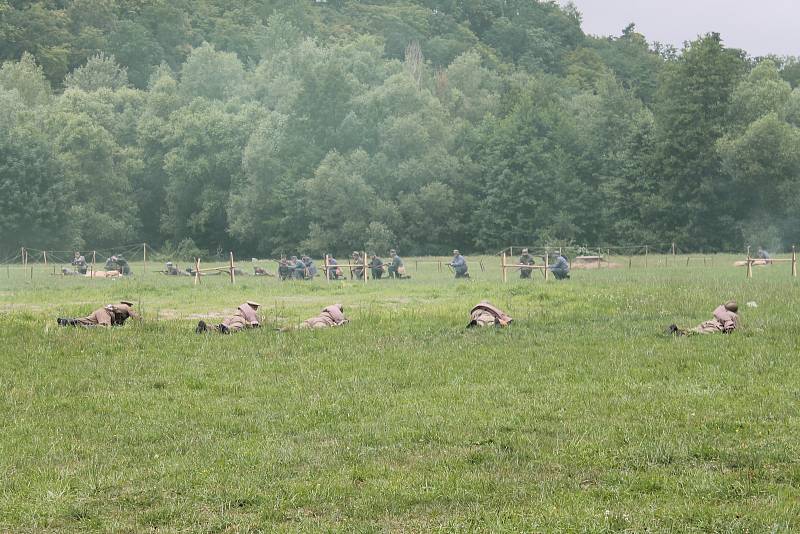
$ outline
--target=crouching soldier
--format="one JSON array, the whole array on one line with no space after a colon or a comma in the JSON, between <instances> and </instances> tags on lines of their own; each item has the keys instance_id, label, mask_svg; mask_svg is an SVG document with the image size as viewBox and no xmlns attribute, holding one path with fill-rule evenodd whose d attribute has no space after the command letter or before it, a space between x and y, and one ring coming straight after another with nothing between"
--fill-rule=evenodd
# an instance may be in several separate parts
<instances>
[{"instance_id":1,"label":"crouching soldier","mask_svg":"<svg viewBox=\"0 0 800 534\"><path fill-rule=\"evenodd\" d=\"M58 318L57 321L60 326L82 326L87 327L102 326L106 327L111 326L122 326L128 318L139 319L139 316L132 309L133 303L121 300L119 304L108 304L96 310L88 316L80 318Z\"/></svg>"},{"instance_id":2,"label":"crouching soldier","mask_svg":"<svg viewBox=\"0 0 800 534\"><path fill-rule=\"evenodd\" d=\"M385 271L385 267L382 259L373 253L369 266L371 271L371 275L373 279L377 280L381 279Z\"/></svg>"},{"instance_id":3,"label":"crouching soldier","mask_svg":"<svg viewBox=\"0 0 800 534\"><path fill-rule=\"evenodd\" d=\"M552 254L556 262L549 265L549 269L557 280L570 279L570 267L566 257L560 251Z\"/></svg>"},{"instance_id":4,"label":"crouching soldier","mask_svg":"<svg viewBox=\"0 0 800 534\"><path fill-rule=\"evenodd\" d=\"M356 280L363 280L365 276L365 271L366 257L362 258L361 252L353 251L351 258L351 265L354 265L351 268L351 279Z\"/></svg>"},{"instance_id":5,"label":"crouching soldier","mask_svg":"<svg viewBox=\"0 0 800 534\"><path fill-rule=\"evenodd\" d=\"M319 315L308 319L298 326L298 328L318 328L335 327L343 325L349 322L344 313L342 304L334 304L323 309Z\"/></svg>"},{"instance_id":6,"label":"crouching soldier","mask_svg":"<svg viewBox=\"0 0 800 534\"><path fill-rule=\"evenodd\" d=\"M669 333L680 336L694 334L722 333L727 334L732 332L739 326L738 305L736 301L731 301L719 306L713 312L713 319L704 322L692 329L681 329L674 324L667 329Z\"/></svg>"},{"instance_id":7,"label":"crouching soldier","mask_svg":"<svg viewBox=\"0 0 800 534\"><path fill-rule=\"evenodd\" d=\"M84 256L78 251L74 252L74 257L70 264L77 267L77 273L84 275L88 272L88 265Z\"/></svg>"},{"instance_id":8,"label":"crouching soldier","mask_svg":"<svg viewBox=\"0 0 800 534\"><path fill-rule=\"evenodd\" d=\"M514 320L504 312L487 301L482 301L470 310L470 321L467 326L467 328L488 326L505 327Z\"/></svg>"},{"instance_id":9,"label":"crouching soldier","mask_svg":"<svg viewBox=\"0 0 800 534\"><path fill-rule=\"evenodd\" d=\"M338 265L337 260L331 255L327 255L327 266L326 270L328 279L333 280L338 280L344 276L341 269Z\"/></svg>"},{"instance_id":10,"label":"crouching soldier","mask_svg":"<svg viewBox=\"0 0 800 534\"><path fill-rule=\"evenodd\" d=\"M260 304L252 301L249 301L239 306L236 312L231 316L224 319L222 323L212 326L207 325L204 320L199 321L195 330L196 333L213 332L217 332L223 334L228 334L240 331L247 328L257 328L261 326L257 312Z\"/></svg>"}]
</instances>

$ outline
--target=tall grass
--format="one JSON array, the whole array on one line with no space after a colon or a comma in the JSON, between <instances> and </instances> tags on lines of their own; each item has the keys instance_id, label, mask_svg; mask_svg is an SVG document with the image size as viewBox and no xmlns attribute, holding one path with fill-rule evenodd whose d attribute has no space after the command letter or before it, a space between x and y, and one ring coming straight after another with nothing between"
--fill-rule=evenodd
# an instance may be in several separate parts
<instances>
[{"instance_id":1,"label":"tall grass","mask_svg":"<svg viewBox=\"0 0 800 534\"><path fill-rule=\"evenodd\" d=\"M757 269L751 281L726 258L717 257L713 268L676 262L663 267L576 271L568 282L501 282L497 258L483 258L487 273L472 262L474 281L456 281L433 265L408 262L411 281L281 283L273 279L207 277L198 288L188 279L141 273L128 280L87 280L48 276L42 267L31 277L17 271L0 272L0 531L386 531L787 531L797 531L800 491L798 286L785 265ZM145 322L108 330L63 329L55 325L55 316L86 314L98 305L128 297L144 310ZM733 335L672 339L661 332L671 321L690 326L708 318L714 306L731 297L742 303L743 329ZM194 335L197 318L222 316L247 298L261 301L267 328L231 336ZM298 323L332 302L342 302L352 322L344 328L276 333L274 327ZM465 331L469 307L486 297L516 318L508 330Z\"/></svg>"}]
</instances>

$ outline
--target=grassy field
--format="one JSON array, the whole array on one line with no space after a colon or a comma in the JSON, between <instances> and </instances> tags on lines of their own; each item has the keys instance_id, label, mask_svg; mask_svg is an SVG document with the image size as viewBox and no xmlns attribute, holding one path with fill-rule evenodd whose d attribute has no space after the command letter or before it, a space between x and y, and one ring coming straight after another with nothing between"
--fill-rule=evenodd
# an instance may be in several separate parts
<instances>
[{"instance_id":1,"label":"grassy field","mask_svg":"<svg viewBox=\"0 0 800 534\"><path fill-rule=\"evenodd\" d=\"M127 280L88 280L50 276L45 268L0 271L0 531L25 532L115 531L204 532L289 531L557 531L788 532L800 530L800 317L798 284L785 264L756 269L750 281L728 256L685 264L685 258L650 258L649 269L618 258L627 268L575 271L569 282L501 280L496 258L484 258L485 273L472 260L472 281L456 281L434 264L408 262L411 281L285 283L242 276L234 287L223 277L208 277L196 288L186 279L141 272ZM57 328L56 316L85 315L101 304L131 298L145 315L145 322L107 330ZM261 301L268 328L230 336L193 334L197 319L222 316L247 298ZM667 337L662 331L672 322L689 327L709 318L714 306L732 297L742 304L743 329L730 336ZM342 302L352 323L339 329L277 333L273 328L298 323L333 302ZM516 318L510 329L465 331L469 308L485 297Z\"/></svg>"}]
</instances>

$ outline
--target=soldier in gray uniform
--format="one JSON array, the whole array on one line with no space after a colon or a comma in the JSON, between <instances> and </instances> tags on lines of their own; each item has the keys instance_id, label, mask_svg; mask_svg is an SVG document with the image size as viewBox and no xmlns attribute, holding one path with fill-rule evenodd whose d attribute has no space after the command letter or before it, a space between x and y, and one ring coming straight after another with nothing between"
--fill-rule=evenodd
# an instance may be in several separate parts
<instances>
[{"instance_id":1,"label":"soldier in gray uniform","mask_svg":"<svg viewBox=\"0 0 800 534\"><path fill-rule=\"evenodd\" d=\"M385 271L383 260L379 257L377 255L373 254L369 265L370 267L372 278L377 280L382 278Z\"/></svg>"},{"instance_id":2,"label":"soldier in gray uniform","mask_svg":"<svg viewBox=\"0 0 800 534\"><path fill-rule=\"evenodd\" d=\"M522 254L519 259L519 265L534 265L535 263L533 256L530 255L528 249L526 248L522 250ZM520 269L520 279L530 279L533 269L522 267Z\"/></svg>"},{"instance_id":3,"label":"soldier in gray uniform","mask_svg":"<svg viewBox=\"0 0 800 534\"><path fill-rule=\"evenodd\" d=\"M453 269L455 273L455 278L469 278L468 267L465 258L461 255L459 250L455 249L453 252L453 258L449 264Z\"/></svg>"},{"instance_id":4,"label":"soldier in gray uniform","mask_svg":"<svg viewBox=\"0 0 800 534\"><path fill-rule=\"evenodd\" d=\"M392 261L388 268L388 271L390 278L395 278L399 279L404 277L404 265L403 261L396 252L393 248L390 252L390 256L392 257Z\"/></svg>"},{"instance_id":5,"label":"soldier in gray uniform","mask_svg":"<svg viewBox=\"0 0 800 534\"><path fill-rule=\"evenodd\" d=\"M352 279L357 280L363 280L364 278L366 258L362 258L360 252L354 251L352 255L352 259L351 264L357 266L351 268Z\"/></svg>"},{"instance_id":6,"label":"soldier in gray uniform","mask_svg":"<svg viewBox=\"0 0 800 534\"><path fill-rule=\"evenodd\" d=\"M306 265L299 259L295 256L292 256L289 262L289 267L291 271L293 279L300 280L306 280Z\"/></svg>"},{"instance_id":7,"label":"soldier in gray uniform","mask_svg":"<svg viewBox=\"0 0 800 534\"><path fill-rule=\"evenodd\" d=\"M312 259L308 256L305 255L301 258L304 263L306 268L306 279L312 279L318 275L318 271Z\"/></svg>"},{"instance_id":8,"label":"soldier in gray uniform","mask_svg":"<svg viewBox=\"0 0 800 534\"><path fill-rule=\"evenodd\" d=\"M82 275L87 274L88 266L85 258L80 252L76 251L73 259L71 263L72 265L77 267L77 272Z\"/></svg>"},{"instance_id":9,"label":"soldier in gray uniform","mask_svg":"<svg viewBox=\"0 0 800 534\"><path fill-rule=\"evenodd\" d=\"M570 270L569 264L565 257L559 252L557 253L553 253L554 259L554 263L549 265L549 269L554 276L559 280L566 279L570 278L569 274Z\"/></svg>"}]
</instances>

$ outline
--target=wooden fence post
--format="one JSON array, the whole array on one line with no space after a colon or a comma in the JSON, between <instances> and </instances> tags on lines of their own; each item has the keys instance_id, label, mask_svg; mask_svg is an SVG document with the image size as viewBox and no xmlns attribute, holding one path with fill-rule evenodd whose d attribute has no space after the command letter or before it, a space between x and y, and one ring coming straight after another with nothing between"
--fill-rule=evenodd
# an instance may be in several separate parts
<instances>
[{"instance_id":1,"label":"wooden fence post","mask_svg":"<svg viewBox=\"0 0 800 534\"><path fill-rule=\"evenodd\" d=\"M746 278L752 278L752 260L748 253L747 262Z\"/></svg>"},{"instance_id":2,"label":"wooden fence post","mask_svg":"<svg viewBox=\"0 0 800 534\"><path fill-rule=\"evenodd\" d=\"M94 278L95 276L95 269L96 255L96 251L93 250L92 255L92 267L91 276L89 277Z\"/></svg>"},{"instance_id":3,"label":"wooden fence post","mask_svg":"<svg viewBox=\"0 0 800 534\"><path fill-rule=\"evenodd\" d=\"M232 284L235 284L234 260L234 256L232 251L230 251L230 259L229 268L230 276L230 280Z\"/></svg>"},{"instance_id":4,"label":"wooden fence post","mask_svg":"<svg viewBox=\"0 0 800 534\"><path fill-rule=\"evenodd\" d=\"M545 262L544 277L545 281L547 281L549 276L549 253L547 248L545 248L544 261Z\"/></svg>"},{"instance_id":5,"label":"wooden fence post","mask_svg":"<svg viewBox=\"0 0 800 534\"><path fill-rule=\"evenodd\" d=\"M797 277L797 263L796 248L793 244L792 249L792 266L791 273L792 277Z\"/></svg>"},{"instance_id":6,"label":"wooden fence post","mask_svg":"<svg viewBox=\"0 0 800 534\"><path fill-rule=\"evenodd\" d=\"M195 261L195 274L194 285L198 285L200 281L200 258L196 256Z\"/></svg>"},{"instance_id":7,"label":"wooden fence post","mask_svg":"<svg viewBox=\"0 0 800 534\"><path fill-rule=\"evenodd\" d=\"M506 254L505 250L504 250L501 255L501 263L502 279L505 284L507 281L506 260Z\"/></svg>"},{"instance_id":8,"label":"wooden fence post","mask_svg":"<svg viewBox=\"0 0 800 534\"><path fill-rule=\"evenodd\" d=\"M46 250L44 251L43 252L44 266L47 267L47 255Z\"/></svg>"},{"instance_id":9,"label":"wooden fence post","mask_svg":"<svg viewBox=\"0 0 800 534\"><path fill-rule=\"evenodd\" d=\"M323 265L325 271L326 281L326 282L330 283L330 277L328 269L328 259L329 255L325 253Z\"/></svg>"},{"instance_id":10,"label":"wooden fence post","mask_svg":"<svg viewBox=\"0 0 800 534\"><path fill-rule=\"evenodd\" d=\"M368 276L367 273L367 257L366 250L364 250L363 255L363 262L364 272L363 270L364 278L364 282L366 285Z\"/></svg>"},{"instance_id":11,"label":"wooden fence post","mask_svg":"<svg viewBox=\"0 0 800 534\"><path fill-rule=\"evenodd\" d=\"M146 243L143 243L143 255L144 273L147 273L147 250Z\"/></svg>"},{"instance_id":12,"label":"wooden fence post","mask_svg":"<svg viewBox=\"0 0 800 534\"><path fill-rule=\"evenodd\" d=\"M647 269L648 265L648 258L649 250L647 245L645 245L645 266Z\"/></svg>"}]
</instances>

